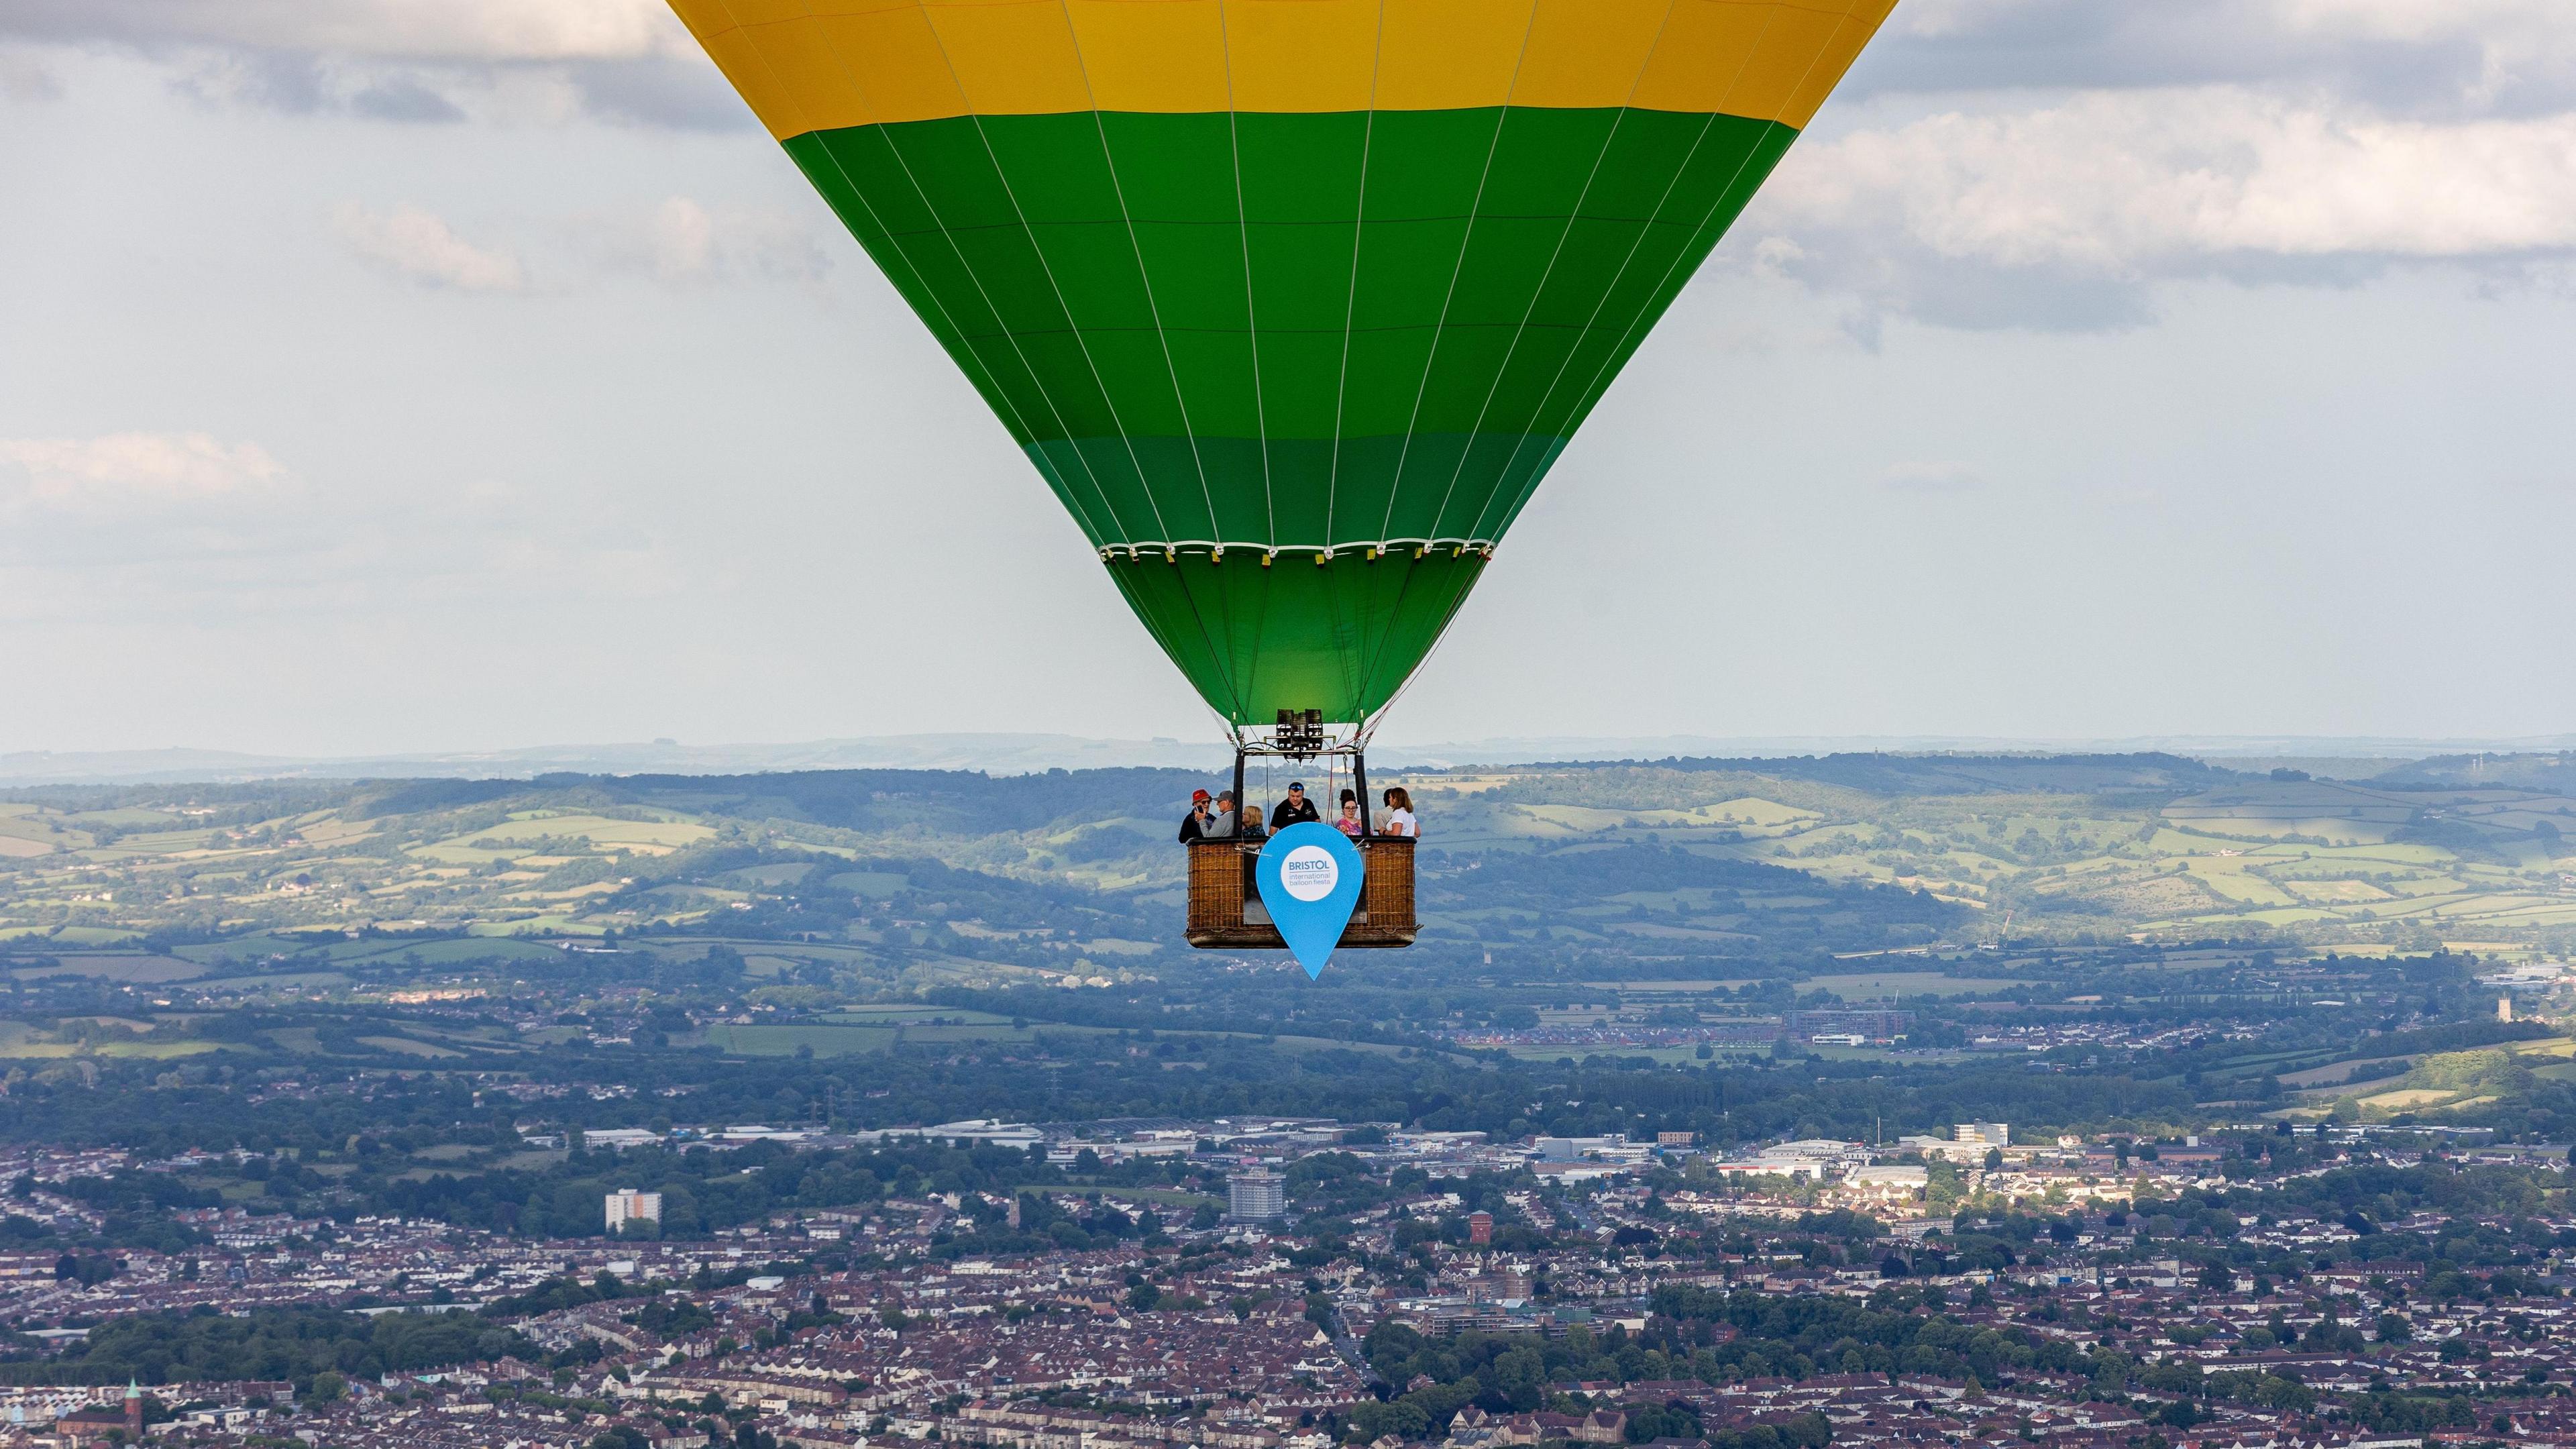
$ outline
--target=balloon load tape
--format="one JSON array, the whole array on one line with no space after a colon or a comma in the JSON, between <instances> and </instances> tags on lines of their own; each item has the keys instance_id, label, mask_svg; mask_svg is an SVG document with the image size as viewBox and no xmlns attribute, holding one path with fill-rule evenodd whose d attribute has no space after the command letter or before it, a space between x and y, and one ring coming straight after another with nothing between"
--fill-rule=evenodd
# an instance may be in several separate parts
<instances>
[{"instance_id":1,"label":"balloon load tape","mask_svg":"<svg viewBox=\"0 0 2576 1449\"><path fill-rule=\"evenodd\" d=\"M1263 544L1176 543L1114 544L1099 546L1098 556L1106 563L1156 561L1176 564L1185 558L1198 557L1222 564L1229 553L1259 554L1265 567L1282 558L1310 557L1319 566L1353 555L1371 563L1401 555L1418 559L1438 555L1492 559L1497 541L1485 539L1440 539L1436 540L1399 540L1367 544L1274 546Z\"/></svg>"}]
</instances>

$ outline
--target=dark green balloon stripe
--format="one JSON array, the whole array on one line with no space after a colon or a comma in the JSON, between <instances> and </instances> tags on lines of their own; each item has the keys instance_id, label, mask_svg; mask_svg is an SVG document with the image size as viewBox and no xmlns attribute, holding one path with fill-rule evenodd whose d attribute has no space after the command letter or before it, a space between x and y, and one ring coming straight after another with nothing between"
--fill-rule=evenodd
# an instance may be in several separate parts
<instances>
[{"instance_id":1,"label":"dark green balloon stripe","mask_svg":"<svg viewBox=\"0 0 2576 1449\"><path fill-rule=\"evenodd\" d=\"M1648 111L1481 109L1447 112L973 117L807 134L786 145L1065 498L1096 544L1203 539L1303 544L1497 534L1713 239L1750 196L1794 133L1776 123Z\"/></svg>"},{"instance_id":2,"label":"dark green balloon stripe","mask_svg":"<svg viewBox=\"0 0 2576 1449\"><path fill-rule=\"evenodd\" d=\"M1354 720L1371 716L1391 698L1430 650L1483 569L1482 556L1435 551L1418 559L1403 551L1372 560L1348 553L1319 566L1310 557L1283 557L1266 568L1257 554L1237 549L1218 562L1204 555L1112 560L1109 571L1135 612L1205 700L1237 723L1269 722L1279 709L1322 709L1329 720Z\"/></svg>"}]
</instances>

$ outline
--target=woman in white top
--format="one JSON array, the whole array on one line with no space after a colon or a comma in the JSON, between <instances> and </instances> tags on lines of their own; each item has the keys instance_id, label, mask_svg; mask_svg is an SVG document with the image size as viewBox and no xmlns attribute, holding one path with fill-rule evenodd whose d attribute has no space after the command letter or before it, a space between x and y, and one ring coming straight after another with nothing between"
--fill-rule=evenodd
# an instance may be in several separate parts
<instances>
[{"instance_id":1,"label":"woman in white top","mask_svg":"<svg viewBox=\"0 0 2576 1449\"><path fill-rule=\"evenodd\" d=\"M1390 787L1383 792L1382 799L1387 811L1381 818L1379 833L1384 836L1416 839L1420 838L1420 830L1408 792L1400 787Z\"/></svg>"}]
</instances>

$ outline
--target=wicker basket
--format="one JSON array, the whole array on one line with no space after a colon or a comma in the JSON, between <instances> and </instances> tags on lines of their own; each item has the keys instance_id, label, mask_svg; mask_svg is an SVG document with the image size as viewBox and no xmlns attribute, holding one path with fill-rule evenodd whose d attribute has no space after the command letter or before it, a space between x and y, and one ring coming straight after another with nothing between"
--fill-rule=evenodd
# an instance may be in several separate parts
<instances>
[{"instance_id":1,"label":"wicker basket","mask_svg":"<svg viewBox=\"0 0 2576 1449\"><path fill-rule=\"evenodd\" d=\"M1251 843L1225 840L1189 844L1189 894L1185 933L1190 945L1205 949L1285 949L1285 944L1261 903L1254 873L1259 851ZM1414 892L1414 842L1408 839L1372 838L1355 842L1364 860L1363 887L1356 909L1339 942L1339 948L1392 948L1413 945L1417 932Z\"/></svg>"}]
</instances>

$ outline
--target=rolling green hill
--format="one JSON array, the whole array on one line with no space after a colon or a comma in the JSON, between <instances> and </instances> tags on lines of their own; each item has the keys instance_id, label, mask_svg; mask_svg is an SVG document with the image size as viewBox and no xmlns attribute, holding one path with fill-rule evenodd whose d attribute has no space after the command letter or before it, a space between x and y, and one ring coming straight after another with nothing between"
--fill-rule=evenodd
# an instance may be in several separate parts
<instances>
[{"instance_id":1,"label":"rolling green hill","mask_svg":"<svg viewBox=\"0 0 2576 1449\"><path fill-rule=\"evenodd\" d=\"M923 771L43 789L0 797L0 945L82 955L81 971L139 983L290 955L335 970L393 956L545 954L584 938L769 941L784 976L816 962L895 986L1132 977L1174 951L1182 866L1169 833L1197 776L1181 771L1104 770L1012 777ZM1699 960L2078 941L2222 939L2363 951L2458 946L2559 952L2576 946L2576 795L2554 758L2419 762L2368 781L2241 773L2174 756L1866 756L1523 767L1400 775L1423 811L1425 940L1465 947L1515 946L1644 966Z\"/></svg>"}]
</instances>

